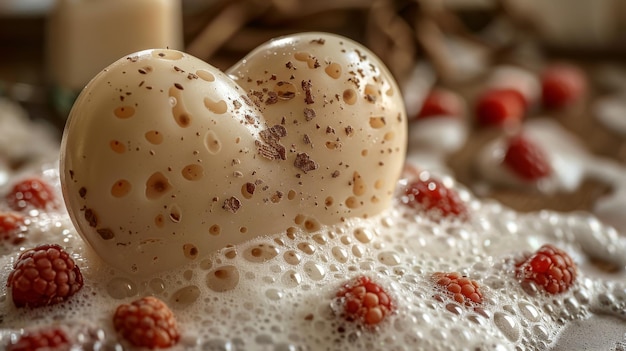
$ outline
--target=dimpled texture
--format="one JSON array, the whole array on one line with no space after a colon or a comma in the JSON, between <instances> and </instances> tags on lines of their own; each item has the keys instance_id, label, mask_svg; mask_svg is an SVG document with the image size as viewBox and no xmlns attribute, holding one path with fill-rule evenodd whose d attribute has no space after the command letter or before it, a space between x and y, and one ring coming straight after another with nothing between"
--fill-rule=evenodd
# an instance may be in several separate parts
<instances>
[{"instance_id":1,"label":"dimpled texture","mask_svg":"<svg viewBox=\"0 0 626 351\"><path fill-rule=\"evenodd\" d=\"M516 264L516 273L518 278L524 281L532 281L545 290L548 294L558 294L569 290L576 280L577 272L577 267L568 253L550 244L545 244L533 254Z\"/></svg>"},{"instance_id":2,"label":"dimpled texture","mask_svg":"<svg viewBox=\"0 0 626 351\"><path fill-rule=\"evenodd\" d=\"M378 284L365 276L360 276L353 281L344 285L337 293L337 297L342 298L344 316L348 321L360 323L366 326L373 326L382 322L394 309L391 299L387 292Z\"/></svg>"},{"instance_id":3,"label":"dimpled texture","mask_svg":"<svg viewBox=\"0 0 626 351\"><path fill-rule=\"evenodd\" d=\"M128 304L122 304L116 310L113 319L113 323L116 331L125 339L135 346L148 348L152 349L157 348L165 348L173 346L179 341L180 336L174 315L164 302L152 296L148 296Z\"/></svg>"},{"instance_id":4,"label":"dimpled texture","mask_svg":"<svg viewBox=\"0 0 626 351\"><path fill-rule=\"evenodd\" d=\"M66 334L62 329L54 328L46 328L44 329L31 331L24 334L14 343L8 345L6 351L42 351L47 350L51 351L60 350L67 350L71 347L69 339Z\"/></svg>"},{"instance_id":5,"label":"dimpled texture","mask_svg":"<svg viewBox=\"0 0 626 351\"><path fill-rule=\"evenodd\" d=\"M167 50L144 51L124 57L103 71L89 83L77 100L68 119L61 150L61 180L68 210L80 233L106 262L128 273L145 275L179 266L221 248L262 235L282 232L294 227L314 231L324 224L334 224L351 217L370 217L389 207L406 152L407 120L401 93L391 75L378 59L364 47L348 39L323 33L306 33L277 39L261 46L228 71L230 77L210 65L179 51Z\"/></svg>"},{"instance_id":6,"label":"dimpled texture","mask_svg":"<svg viewBox=\"0 0 626 351\"><path fill-rule=\"evenodd\" d=\"M548 176L553 172L549 161L543 150L537 145L523 135L518 135L509 139L503 162L510 169L521 178L528 181L535 181Z\"/></svg>"},{"instance_id":7,"label":"dimpled texture","mask_svg":"<svg viewBox=\"0 0 626 351\"><path fill-rule=\"evenodd\" d=\"M13 269L9 275L7 284L11 289L13 303L18 307L38 307L56 304L65 301L80 290L83 285L83 278L79 268L74 261L63 248L55 244L50 245L44 244L23 252L16 261Z\"/></svg>"},{"instance_id":8,"label":"dimpled texture","mask_svg":"<svg viewBox=\"0 0 626 351\"><path fill-rule=\"evenodd\" d=\"M45 210L57 208L58 206L54 192L48 183L42 179L38 178L28 178L15 183L10 191L6 196L6 201L10 208L16 211L25 211L32 208Z\"/></svg>"},{"instance_id":9,"label":"dimpled texture","mask_svg":"<svg viewBox=\"0 0 626 351\"><path fill-rule=\"evenodd\" d=\"M468 277L464 276L457 272L450 272L446 273L442 272L438 272L433 274L432 278L443 292L451 297L460 304L466 304L468 305L473 303L478 304L482 303L483 297L479 284L474 280L469 279Z\"/></svg>"}]
</instances>

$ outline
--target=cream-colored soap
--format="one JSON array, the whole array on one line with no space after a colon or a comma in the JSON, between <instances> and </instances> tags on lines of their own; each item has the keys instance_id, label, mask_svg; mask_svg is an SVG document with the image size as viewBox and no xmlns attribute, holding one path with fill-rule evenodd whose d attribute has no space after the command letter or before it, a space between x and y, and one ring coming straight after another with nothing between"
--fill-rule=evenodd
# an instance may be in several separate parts
<instances>
[{"instance_id":1,"label":"cream-colored soap","mask_svg":"<svg viewBox=\"0 0 626 351\"><path fill-rule=\"evenodd\" d=\"M124 57L98 74L81 93L72 110L64 134L61 152L61 177L64 196L70 215L82 236L106 262L129 273L147 274L180 266L221 248L259 236L302 228L306 231L316 231L323 224L338 223L349 217L366 217L376 215L389 207L405 156L406 146L406 116L400 92L393 78L379 60L364 47L345 38L321 33L307 33L279 39L262 45L229 71L231 78L210 65L179 51L161 49L144 51Z\"/></svg>"}]
</instances>

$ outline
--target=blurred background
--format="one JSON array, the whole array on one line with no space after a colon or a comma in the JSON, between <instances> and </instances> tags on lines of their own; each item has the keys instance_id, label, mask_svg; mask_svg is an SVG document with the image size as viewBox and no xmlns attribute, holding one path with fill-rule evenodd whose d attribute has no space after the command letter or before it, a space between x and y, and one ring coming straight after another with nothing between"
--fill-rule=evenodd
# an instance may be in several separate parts
<instances>
[{"instance_id":1,"label":"blurred background","mask_svg":"<svg viewBox=\"0 0 626 351\"><path fill-rule=\"evenodd\" d=\"M322 31L343 35L365 45L383 60L397 80L403 92L409 120L415 122L423 99L431 88L445 88L459 94L467 108L460 121L470 132L464 146L446 156L446 165L461 183L475 186L471 189L480 195L482 179L476 172L474 161L486 144L508 130L481 128L476 121L475 104L494 72L503 67L522 69L521 81L506 83L516 85L535 82L525 119L549 117L574 135L589 153L626 164L626 0L242 0L0 0L0 185L7 180L7 169L17 169L39 155L58 153L60 137L73 101L90 79L111 63L135 51L162 47L183 50L223 70L227 69L254 48L275 37L305 31ZM576 191L554 195L505 189L488 195L518 210L533 211L547 208L561 211L592 210L598 198L612 191L611 184L588 178ZM566 62L583 71L584 93L574 106L559 110L542 110L538 83L544 69L556 62Z\"/></svg>"},{"instance_id":2,"label":"blurred background","mask_svg":"<svg viewBox=\"0 0 626 351\"><path fill-rule=\"evenodd\" d=\"M43 117L61 128L75 95L93 75L117 59L131 52L159 46L184 50L222 69L226 69L253 48L273 37L301 31L327 31L347 36L364 44L382 58L403 86L418 64L427 65L437 81L452 84L471 80L485 67L507 61L532 67L539 55L576 57L581 60L623 60L626 56L626 0L315 0L56 0L0 0L0 95L23 104L34 118Z\"/></svg>"}]
</instances>

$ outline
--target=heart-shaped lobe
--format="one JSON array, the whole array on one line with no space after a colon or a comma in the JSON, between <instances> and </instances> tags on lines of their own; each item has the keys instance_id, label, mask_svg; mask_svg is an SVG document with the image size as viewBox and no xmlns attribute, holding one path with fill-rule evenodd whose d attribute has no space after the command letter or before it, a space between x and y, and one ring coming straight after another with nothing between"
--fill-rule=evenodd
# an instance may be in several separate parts
<instances>
[{"instance_id":1,"label":"heart-shaped lobe","mask_svg":"<svg viewBox=\"0 0 626 351\"><path fill-rule=\"evenodd\" d=\"M258 236L288 231L298 227L310 232L350 217L365 217L375 215L388 208L404 161L406 145L406 117L400 91L387 69L370 51L349 39L322 33L306 33L273 40L258 48L229 71L231 78L210 65L179 51L167 50L148 50L124 57L105 69L86 86L71 111L63 137L61 157L61 178L64 196L71 217L83 237L106 262L126 272L144 275L176 267L221 248Z\"/></svg>"}]
</instances>

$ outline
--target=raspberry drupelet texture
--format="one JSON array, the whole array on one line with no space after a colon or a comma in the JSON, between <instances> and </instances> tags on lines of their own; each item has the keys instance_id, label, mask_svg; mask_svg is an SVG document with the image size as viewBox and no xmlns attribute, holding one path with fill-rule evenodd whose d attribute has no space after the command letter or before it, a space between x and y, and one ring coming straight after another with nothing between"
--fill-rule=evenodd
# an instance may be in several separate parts
<instances>
[{"instance_id":1,"label":"raspberry drupelet texture","mask_svg":"<svg viewBox=\"0 0 626 351\"><path fill-rule=\"evenodd\" d=\"M13 269L8 277L7 286L11 288L12 299L16 307L37 307L51 305L65 301L81 289L83 285L83 278L79 268L71 257L61 246L54 244L44 244L23 252L16 261Z\"/></svg>"},{"instance_id":2,"label":"raspberry drupelet texture","mask_svg":"<svg viewBox=\"0 0 626 351\"><path fill-rule=\"evenodd\" d=\"M443 183L436 179L432 178L420 178L409 183L405 189L405 193L404 204L411 207L427 212L434 218L446 217L462 219L466 219L468 215L467 208L454 189L447 188Z\"/></svg>"},{"instance_id":3,"label":"raspberry drupelet texture","mask_svg":"<svg viewBox=\"0 0 626 351\"><path fill-rule=\"evenodd\" d=\"M25 235L27 228L24 216L19 213L15 212L0 212L0 241L5 243L9 243L15 245L22 243L25 239Z\"/></svg>"},{"instance_id":4,"label":"raspberry drupelet texture","mask_svg":"<svg viewBox=\"0 0 626 351\"><path fill-rule=\"evenodd\" d=\"M577 267L568 253L550 244L545 244L534 253L526 258L522 261L516 263L516 274L518 278L523 281L532 281L545 290L548 294L557 294L565 292L574 284L577 274Z\"/></svg>"},{"instance_id":5,"label":"raspberry drupelet texture","mask_svg":"<svg viewBox=\"0 0 626 351\"><path fill-rule=\"evenodd\" d=\"M509 139L503 162L505 165L521 178L528 181L535 181L549 176L552 172L552 167L543 149L527 138L520 134Z\"/></svg>"},{"instance_id":6,"label":"raspberry drupelet texture","mask_svg":"<svg viewBox=\"0 0 626 351\"><path fill-rule=\"evenodd\" d=\"M62 329L52 327L43 329L31 331L24 334L15 342L8 345L6 351L45 351L43 350L52 351L64 351L70 349L71 344L66 334Z\"/></svg>"},{"instance_id":7,"label":"raspberry drupelet texture","mask_svg":"<svg viewBox=\"0 0 626 351\"><path fill-rule=\"evenodd\" d=\"M360 323L366 326L375 326L382 322L387 316L393 312L394 306L388 293L378 284L365 276L360 276L353 281L346 284L338 290L336 297L343 299L344 316L348 321Z\"/></svg>"},{"instance_id":8,"label":"raspberry drupelet texture","mask_svg":"<svg viewBox=\"0 0 626 351\"><path fill-rule=\"evenodd\" d=\"M457 303L468 305L472 303L478 304L482 303L483 297L480 286L477 282L466 277L457 272L437 272L432 275L432 279L443 292L454 299Z\"/></svg>"},{"instance_id":9,"label":"raspberry drupelet texture","mask_svg":"<svg viewBox=\"0 0 626 351\"><path fill-rule=\"evenodd\" d=\"M135 346L153 349L158 348L165 348L173 346L179 341L180 335L174 314L164 302L155 297L148 296L127 304L121 304L116 310L113 319L113 324L116 331L125 339Z\"/></svg>"},{"instance_id":10,"label":"raspberry drupelet texture","mask_svg":"<svg viewBox=\"0 0 626 351\"><path fill-rule=\"evenodd\" d=\"M31 209L31 208L45 210L58 208L58 204L56 198L53 188L44 180L37 177L24 179L14 184L11 190L6 196L6 201L10 208L16 211L25 211Z\"/></svg>"}]
</instances>

